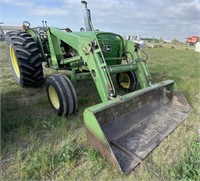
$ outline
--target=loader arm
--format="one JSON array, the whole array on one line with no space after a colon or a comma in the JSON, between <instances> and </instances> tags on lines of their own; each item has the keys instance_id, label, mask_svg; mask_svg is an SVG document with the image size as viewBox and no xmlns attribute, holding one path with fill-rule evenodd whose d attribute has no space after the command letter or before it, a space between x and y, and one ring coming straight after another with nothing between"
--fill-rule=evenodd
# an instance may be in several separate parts
<instances>
[{"instance_id":1,"label":"loader arm","mask_svg":"<svg viewBox=\"0 0 200 181\"><path fill-rule=\"evenodd\" d=\"M90 38L77 35L73 33L67 33L58 29L54 28L49 28L48 35L49 44L51 55L51 64L55 67L59 68L58 63L58 62L62 60L62 53L60 47L60 40L64 41L65 42L72 47L78 52L80 58L88 68L91 74L98 91L99 94L103 103L110 99L110 95L113 91L113 88L112 83L109 78L108 72L106 70L107 65L105 61L102 61L102 58L100 54L101 50L99 47L95 49L94 50L93 40L90 36Z\"/></svg>"},{"instance_id":2,"label":"loader arm","mask_svg":"<svg viewBox=\"0 0 200 181\"><path fill-rule=\"evenodd\" d=\"M76 58L76 60L79 59L84 62L84 63L88 68L91 74L97 88L99 94L101 98L102 102L106 102L116 96L114 87L111 79L110 74L124 72L133 70L136 74L141 88L147 88L151 80L146 64L141 57L139 48L136 44L132 42L127 40L123 40L119 35L112 33L108 34L114 36L119 37L120 41L120 53L119 57L113 57L119 60L121 57L120 63L122 60L122 56L125 52L129 52L134 60L125 64L107 65L106 59L102 52L102 48L99 43L95 33L96 32L80 34L82 33L67 33L63 31L56 28L49 28L48 34L48 38L51 55L51 62L49 62L51 66L58 69L59 67L59 62L64 61L62 58L62 53L60 47L60 40L61 40L69 45L77 51L79 55ZM100 33L98 34L105 35L109 33ZM74 61L74 58L71 58L71 61ZM66 62L70 63L70 59Z\"/></svg>"},{"instance_id":3,"label":"loader arm","mask_svg":"<svg viewBox=\"0 0 200 181\"><path fill-rule=\"evenodd\" d=\"M131 56L131 57L136 65L137 65L137 69L136 67L135 72L137 76L137 78L140 84L141 88L145 88L149 86L147 85L151 83L151 77L149 73L148 68L146 64L142 58L138 44L133 43L133 42L128 40L124 40L125 47L125 51L132 55Z\"/></svg>"}]
</instances>

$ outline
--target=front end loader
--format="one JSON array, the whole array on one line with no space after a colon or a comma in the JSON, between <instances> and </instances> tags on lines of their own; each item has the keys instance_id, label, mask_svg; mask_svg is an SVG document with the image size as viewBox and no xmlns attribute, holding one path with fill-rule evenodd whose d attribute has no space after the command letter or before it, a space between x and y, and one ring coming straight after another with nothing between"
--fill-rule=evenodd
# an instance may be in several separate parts
<instances>
[{"instance_id":1,"label":"front end loader","mask_svg":"<svg viewBox=\"0 0 200 181\"><path fill-rule=\"evenodd\" d=\"M58 115L63 116L71 115L78 110L78 102L74 84L78 81L90 78L94 81L98 92L101 99L101 103L85 109L83 115L88 139L91 145L95 148L112 164L119 167L123 173L127 174L137 165L171 132L185 119L191 110L191 108L181 92L178 89L176 83L172 80L167 80L163 82L153 84L147 67L145 58L143 58L139 44L123 39L121 35L109 32L95 31L91 22L90 10L87 7L87 1L82 1L85 7L85 21L86 31L73 32L51 27L46 26L30 28L30 22L23 22L23 31L16 31L7 33L6 39L8 46L8 52L13 74L17 82L24 87L35 87L40 85L43 81L43 73L42 62L46 62L46 67L58 70L71 70L70 78L64 75L53 75L47 78L46 85L47 97L53 109ZM113 82L113 75L115 75L117 84L127 94L123 95L117 95Z\"/></svg>"}]
</instances>

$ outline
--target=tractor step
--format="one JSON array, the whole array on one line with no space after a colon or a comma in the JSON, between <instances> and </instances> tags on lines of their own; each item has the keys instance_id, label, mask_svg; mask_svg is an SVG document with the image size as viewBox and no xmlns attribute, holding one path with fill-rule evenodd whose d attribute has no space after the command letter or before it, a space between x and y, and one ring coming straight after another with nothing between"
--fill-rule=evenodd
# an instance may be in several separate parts
<instances>
[{"instance_id":1,"label":"tractor step","mask_svg":"<svg viewBox=\"0 0 200 181\"><path fill-rule=\"evenodd\" d=\"M180 124L185 120L191 110L191 108L184 97L182 93L177 90L174 82L169 80L159 84L128 94L122 97L122 99L110 101L106 103L104 103L88 108L84 113L84 117L88 138L92 146L99 150L101 154L105 156L105 158L113 164L118 165L124 174L128 174L131 170L139 164L156 146Z\"/></svg>"}]
</instances>

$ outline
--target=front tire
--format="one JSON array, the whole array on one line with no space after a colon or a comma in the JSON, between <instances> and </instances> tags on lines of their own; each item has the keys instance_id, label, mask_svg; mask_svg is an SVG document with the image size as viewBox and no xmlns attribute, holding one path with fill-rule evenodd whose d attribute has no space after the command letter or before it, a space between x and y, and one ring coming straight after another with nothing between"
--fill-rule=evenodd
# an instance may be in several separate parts
<instances>
[{"instance_id":1,"label":"front tire","mask_svg":"<svg viewBox=\"0 0 200 181\"><path fill-rule=\"evenodd\" d=\"M37 45L34 40L28 33L19 31L15 31L11 32L8 32L6 36L7 47L8 51L8 56L13 74L16 81L16 82L22 86L27 87L36 87L40 85L43 81L43 75L42 62Z\"/></svg>"},{"instance_id":2,"label":"front tire","mask_svg":"<svg viewBox=\"0 0 200 181\"><path fill-rule=\"evenodd\" d=\"M77 96L74 88L69 78L63 75L55 75L48 77L48 78L46 82L46 87L47 95L49 102L55 113L59 115L60 116L67 116L72 114L76 112L77 110Z\"/></svg>"},{"instance_id":3,"label":"front tire","mask_svg":"<svg viewBox=\"0 0 200 181\"><path fill-rule=\"evenodd\" d=\"M139 85L136 75L133 71L126 71L128 72L117 73L116 76L116 80L117 84L119 87L121 89L128 92L132 92L138 89L138 85Z\"/></svg>"}]
</instances>

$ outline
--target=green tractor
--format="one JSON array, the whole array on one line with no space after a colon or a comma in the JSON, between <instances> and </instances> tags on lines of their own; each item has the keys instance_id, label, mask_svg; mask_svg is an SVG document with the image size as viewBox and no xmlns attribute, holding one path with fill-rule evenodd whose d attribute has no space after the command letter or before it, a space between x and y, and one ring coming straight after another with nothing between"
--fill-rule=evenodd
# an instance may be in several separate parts
<instances>
[{"instance_id":1,"label":"green tractor","mask_svg":"<svg viewBox=\"0 0 200 181\"><path fill-rule=\"evenodd\" d=\"M46 83L46 89L49 102L56 113L61 116L67 116L76 112L78 107L77 97L74 85L77 81L92 78L95 84L102 102L86 109L83 114L88 139L91 145L95 148L112 164L119 167L123 173L127 174L137 165L171 132L185 119L191 110L191 108L173 80L167 80L163 82L153 84L145 60L142 56L139 44L124 39L118 34L107 32L95 31L91 22L90 10L87 7L87 1L81 1L84 5L85 15L85 31L73 32L46 26L30 28L30 23L26 21L23 24L23 31L15 31L7 33L6 37L6 41L8 45L9 57L13 73L17 83L24 87L35 87L40 86L43 81L43 73L42 62L46 62L46 67L58 70L71 70L70 78L64 75L54 75L47 78ZM116 81L119 87L127 93L123 96L117 95L113 82L112 75L116 75Z\"/></svg>"}]
</instances>

